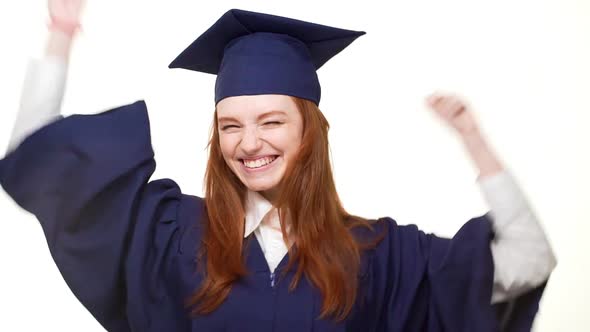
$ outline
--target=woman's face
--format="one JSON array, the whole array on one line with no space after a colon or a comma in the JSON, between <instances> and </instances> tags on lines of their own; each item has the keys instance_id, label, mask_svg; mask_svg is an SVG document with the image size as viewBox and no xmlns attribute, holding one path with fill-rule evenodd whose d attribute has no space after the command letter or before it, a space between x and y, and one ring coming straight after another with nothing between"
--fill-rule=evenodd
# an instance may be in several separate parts
<instances>
[{"instance_id":1,"label":"woman's face","mask_svg":"<svg viewBox=\"0 0 590 332\"><path fill-rule=\"evenodd\" d=\"M284 95L253 95L229 97L222 100L217 104L217 117L221 151L226 162L235 174L248 189L260 192L271 201L275 199L277 186L286 172L287 167L294 159L301 143L303 125L303 121L300 113L291 97Z\"/></svg>"}]
</instances>

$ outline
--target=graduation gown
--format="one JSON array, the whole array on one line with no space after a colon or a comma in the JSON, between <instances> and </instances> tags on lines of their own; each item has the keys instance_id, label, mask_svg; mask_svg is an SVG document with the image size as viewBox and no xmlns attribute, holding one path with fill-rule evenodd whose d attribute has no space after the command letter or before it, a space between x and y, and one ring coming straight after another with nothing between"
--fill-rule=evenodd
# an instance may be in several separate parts
<instances>
[{"instance_id":1,"label":"graduation gown","mask_svg":"<svg viewBox=\"0 0 590 332\"><path fill-rule=\"evenodd\" d=\"M358 298L350 316L342 322L318 318L322 302L319 292L304 277L292 293L288 289L293 274L289 272L277 280L273 280L257 239L252 235L245 241L244 257L249 274L234 284L225 302L211 314L191 317L183 303L200 285L204 275L197 271L196 252L200 246L206 214L203 199L182 193L178 185L171 179L150 180L155 166L145 102L138 102L94 115L75 115L60 119L33 133L17 148L0 161L0 184L18 205L34 214L41 223L51 254L66 282L78 299L108 331L464 331L530 331L544 284L509 303L490 305L494 272L490 244L493 235L488 215L470 219L451 240L421 232L416 226L401 226L389 217L373 221L374 232L358 229L356 236L368 238L385 233L383 240L373 249L363 252L358 280L359 286ZM275 275L280 276L288 261L288 254L278 266Z\"/></svg>"}]
</instances>

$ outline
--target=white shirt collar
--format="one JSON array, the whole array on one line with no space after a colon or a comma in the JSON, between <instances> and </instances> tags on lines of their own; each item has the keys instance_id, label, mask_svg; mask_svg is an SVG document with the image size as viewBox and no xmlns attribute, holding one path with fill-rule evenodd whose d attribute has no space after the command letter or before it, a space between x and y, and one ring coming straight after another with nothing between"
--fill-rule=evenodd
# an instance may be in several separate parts
<instances>
[{"instance_id":1,"label":"white shirt collar","mask_svg":"<svg viewBox=\"0 0 590 332\"><path fill-rule=\"evenodd\" d=\"M245 224L244 237L247 237L258 228L262 221L265 216L273 209L273 205L260 194L254 191L248 190L246 203L245 214Z\"/></svg>"}]
</instances>

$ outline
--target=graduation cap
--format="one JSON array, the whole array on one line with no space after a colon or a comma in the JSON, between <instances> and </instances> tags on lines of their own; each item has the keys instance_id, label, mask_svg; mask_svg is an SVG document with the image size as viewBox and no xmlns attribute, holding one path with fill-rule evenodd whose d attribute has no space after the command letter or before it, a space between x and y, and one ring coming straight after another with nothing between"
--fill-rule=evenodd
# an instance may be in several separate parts
<instances>
[{"instance_id":1,"label":"graduation cap","mask_svg":"<svg viewBox=\"0 0 590 332\"><path fill-rule=\"evenodd\" d=\"M283 94L308 99L319 105L321 90L316 70L366 32L348 30L272 15L235 9L229 10L170 63L169 68L183 68L217 75L215 87L215 103L229 96L265 94Z\"/></svg>"}]
</instances>

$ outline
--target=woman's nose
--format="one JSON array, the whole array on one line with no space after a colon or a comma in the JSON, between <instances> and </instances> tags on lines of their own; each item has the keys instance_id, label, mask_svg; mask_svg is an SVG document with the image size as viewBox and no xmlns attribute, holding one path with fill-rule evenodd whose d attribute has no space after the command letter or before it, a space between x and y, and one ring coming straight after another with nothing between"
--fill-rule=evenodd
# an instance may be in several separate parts
<instances>
[{"instance_id":1,"label":"woman's nose","mask_svg":"<svg viewBox=\"0 0 590 332\"><path fill-rule=\"evenodd\" d=\"M258 134L258 131L254 128L245 130L241 141L240 146L243 151L248 154L252 154L258 151L262 146L262 142Z\"/></svg>"}]
</instances>

